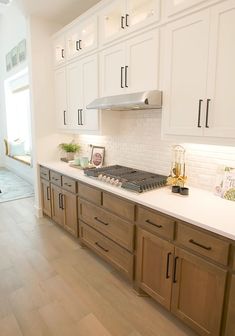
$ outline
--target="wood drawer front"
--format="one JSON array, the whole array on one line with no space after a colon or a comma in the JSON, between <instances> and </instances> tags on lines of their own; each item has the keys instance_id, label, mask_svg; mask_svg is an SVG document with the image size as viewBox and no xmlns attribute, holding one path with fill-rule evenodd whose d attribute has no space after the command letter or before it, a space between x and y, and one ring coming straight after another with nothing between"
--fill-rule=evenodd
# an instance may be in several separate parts
<instances>
[{"instance_id":1,"label":"wood drawer front","mask_svg":"<svg viewBox=\"0 0 235 336\"><path fill-rule=\"evenodd\" d=\"M85 222L93 227L104 235L108 237L120 245L133 252L134 232L134 224L126 222L126 221L112 214L101 208L95 206L85 201L81 200L80 203L80 218Z\"/></svg>"},{"instance_id":2,"label":"wood drawer front","mask_svg":"<svg viewBox=\"0 0 235 336\"><path fill-rule=\"evenodd\" d=\"M61 186L61 175L59 173L52 171L50 171L50 181L54 184L58 186Z\"/></svg>"},{"instance_id":3,"label":"wood drawer front","mask_svg":"<svg viewBox=\"0 0 235 336\"><path fill-rule=\"evenodd\" d=\"M62 185L63 189L64 189L73 193L77 193L77 181L74 180L66 176L62 176Z\"/></svg>"},{"instance_id":4,"label":"wood drawer front","mask_svg":"<svg viewBox=\"0 0 235 336\"><path fill-rule=\"evenodd\" d=\"M49 169L44 167L40 166L40 177L44 179L49 181L50 179L50 173Z\"/></svg>"},{"instance_id":5,"label":"wood drawer front","mask_svg":"<svg viewBox=\"0 0 235 336\"><path fill-rule=\"evenodd\" d=\"M175 225L175 221L172 219L166 216L160 214L155 211L152 211L139 206L138 205L137 212L137 223L142 227L163 237L172 240L174 239Z\"/></svg>"},{"instance_id":6,"label":"wood drawer front","mask_svg":"<svg viewBox=\"0 0 235 336\"><path fill-rule=\"evenodd\" d=\"M228 264L229 247L229 243L212 236L211 235L191 228L183 224L179 223L178 227L177 236L177 241L184 246L194 251L215 261L223 265L227 266Z\"/></svg>"},{"instance_id":7,"label":"wood drawer front","mask_svg":"<svg viewBox=\"0 0 235 336\"><path fill-rule=\"evenodd\" d=\"M83 243L88 246L102 256L108 261L115 267L119 270L123 272L129 279L133 279L133 255L101 234L84 223L80 220L79 225L80 237Z\"/></svg>"},{"instance_id":8,"label":"wood drawer front","mask_svg":"<svg viewBox=\"0 0 235 336\"><path fill-rule=\"evenodd\" d=\"M134 221L135 210L135 206L133 203L129 202L128 201L104 192L103 195L103 207L112 212L128 220L133 221Z\"/></svg>"},{"instance_id":9,"label":"wood drawer front","mask_svg":"<svg viewBox=\"0 0 235 336\"><path fill-rule=\"evenodd\" d=\"M79 190L79 195L80 197L85 199L95 204L100 205L101 205L101 201L102 193L101 191L97 189L84 184L80 183L78 188Z\"/></svg>"}]
</instances>

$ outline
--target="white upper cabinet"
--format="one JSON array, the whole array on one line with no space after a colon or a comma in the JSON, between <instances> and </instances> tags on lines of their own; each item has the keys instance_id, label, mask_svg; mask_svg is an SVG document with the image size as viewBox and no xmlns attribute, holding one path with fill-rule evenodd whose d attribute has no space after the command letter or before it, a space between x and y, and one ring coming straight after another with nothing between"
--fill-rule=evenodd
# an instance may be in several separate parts
<instances>
[{"instance_id":1,"label":"white upper cabinet","mask_svg":"<svg viewBox=\"0 0 235 336\"><path fill-rule=\"evenodd\" d=\"M192 7L200 4L206 1L207 0L163 0L166 1L166 5L167 15L170 16L178 13L184 10L186 10Z\"/></svg>"},{"instance_id":2,"label":"white upper cabinet","mask_svg":"<svg viewBox=\"0 0 235 336\"><path fill-rule=\"evenodd\" d=\"M160 14L160 4L159 0L117 0L112 2L102 10L99 16L100 18L100 23L101 43L104 44L112 41L116 38L122 37L126 34L151 23L159 20Z\"/></svg>"},{"instance_id":3,"label":"white upper cabinet","mask_svg":"<svg viewBox=\"0 0 235 336\"><path fill-rule=\"evenodd\" d=\"M65 64L66 56L66 45L65 38L64 34L63 34L55 39L54 39L53 43L54 61L54 65L57 66L62 65L64 62Z\"/></svg>"},{"instance_id":4,"label":"white upper cabinet","mask_svg":"<svg viewBox=\"0 0 235 336\"><path fill-rule=\"evenodd\" d=\"M235 138L235 101L234 97L235 79L235 45L234 41L235 35L235 0L228 0L212 8L212 14L211 29L212 33L211 40L211 46L209 58L208 90L207 91L208 107L206 113L206 119L205 136L226 137Z\"/></svg>"},{"instance_id":5,"label":"white upper cabinet","mask_svg":"<svg viewBox=\"0 0 235 336\"><path fill-rule=\"evenodd\" d=\"M209 34L209 24L210 12L207 10L180 20L168 25L165 38L165 57L164 61L165 67L164 75L163 106L164 128L164 133L168 134L185 135L202 135L203 130L202 125L204 121L203 117L204 99L206 95L207 68L208 62Z\"/></svg>"},{"instance_id":6,"label":"white upper cabinet","mask_svg":"<svg viewBox=\"0 0 235 336\"><path fill-rule=\"evenodd\" d=\"M234 65L235 53L235 46L234 42L235 30L235 0L228 0L196 14L192 15L168 25L166 34L164 83L163 108L164 127L163 134L177 135L206 136L216 138L235 138L235 102L234 98L235 76L235 69Z\"/></svg>"},{"instance_id":7,"label":"white upper cabinet","mask_svg":"<svg viewBox=\"0 0 235 336\"><path fill-rule=\"evenodd\" d=\"M67 129L71 127L71 121L67 108L67 96L66 75L66 71L64 67L61 68L55 71L54 82L55 80L55 105L56 119L57 125L59 129Z\"/></svg>"},{"instance_id":8,"label":"white upper cabinet","mask_svg":"<svg viewBox=\"0 0 235 336\"><path fill-rule=\"evenodd\" d=\"M119 44L102 52L101 55L101 95L105 96L149 90L153 90L158 88L159 70L159 31L155 29L127 41L127 42Z\"/></svg>"},{"instance_id":9,"label":"white upper cabinet","mask_svg":"<svg viewBox=\"0 0 235 336\"><path fill-rule=\"evenodd\" d=\"M95 16L87 20L85 20L80 23L78 23L66 33L66 43L67 59L69 60L79 56L87 52L89 52L97 48L98 42L98 32L97 17Z\"/></svg>"},{"instance_id":10,"label":"white upper cabinet","mask_svg":"<svg viewBox=\"0 0 235 336\"><path fill-rule=\"evenodd\" d=\"M67 88L68 112L71 118L71 128L78 130L86 130L91 131L98 130L98 110L87 110L86 106L95 99L98 98L98 66L97 55L94 55L75 62L67 66Z\"/></svg>"}]
</instances>

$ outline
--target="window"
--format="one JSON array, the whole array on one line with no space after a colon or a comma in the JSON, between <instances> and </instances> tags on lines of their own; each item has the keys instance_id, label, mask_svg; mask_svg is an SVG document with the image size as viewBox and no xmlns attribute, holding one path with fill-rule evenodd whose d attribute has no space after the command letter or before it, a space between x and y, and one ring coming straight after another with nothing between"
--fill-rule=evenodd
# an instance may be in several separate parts
<instances>
[{"instance_id":1,"label":"window","mask_svg":"<svg viewBox=\"0 0 235 336\"><path fill-rule=\"evenodd\" d=\"M18 140L24 143L24 148L25 154L31 154L31 126L30 103L30 95L29 84L28 71L24 70L13 77L5 81L6 110L7 129L7 133L8 141L11 142Z\"/></svg>"}]
</instances>

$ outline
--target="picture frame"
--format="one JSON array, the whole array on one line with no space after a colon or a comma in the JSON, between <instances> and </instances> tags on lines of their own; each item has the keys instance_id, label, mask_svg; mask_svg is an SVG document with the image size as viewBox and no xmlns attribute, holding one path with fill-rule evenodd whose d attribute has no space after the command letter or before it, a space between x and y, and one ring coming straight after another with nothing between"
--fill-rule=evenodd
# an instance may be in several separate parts
<instances>
[{"instance_id":1,"label":"picture frame","mask_svg":"<svg viewBox=\"0 0 235 336\"><path fill-rule=\"evenodd\" d=\"M105 153L105 147L99 146L92 146L91 156L90 163L96 167L97 168L99 168L103 166Z\"/></svg>"},{"instance_id":2,"label":"picture frame","mask_svg":"<svg viewBox=\"0 0 235 336\"><path fill-rule=\"evenodd\" d=\"M9 71L12 69L11 54L11 52L9 52L6 56L6 70Z\"/></svg>"},{"instance_id":3,"label":"picture frame","mask_svg":"<svg viewBox=\"0 0 235 336\"><path fill-rule=\"evenodd\" d=\"M19 63L20 63L26 60L26 39L23 39L20 43L19 41L18 48L18 57Z\"/></svg>"}]
</instances>

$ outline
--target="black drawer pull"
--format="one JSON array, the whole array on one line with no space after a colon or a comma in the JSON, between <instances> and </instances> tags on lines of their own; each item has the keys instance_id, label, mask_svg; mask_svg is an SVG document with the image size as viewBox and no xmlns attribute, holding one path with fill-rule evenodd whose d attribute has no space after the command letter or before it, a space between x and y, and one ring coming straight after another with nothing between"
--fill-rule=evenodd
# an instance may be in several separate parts
<instances>
[{"instance_id":1,"label":"black drawer pull","mask_svg":"<svg viewBox=\"0 0 235 336\"><path fill-rule=\"evenodd\" d=\"M52 180L58 181L60 179L52 177Z\"/></svg>"},{"instance_id":2,"label":"black drawer pull","mask_svg":"<svg viewBox=\"0 0 235 336\"><path fill-rule=\"evenodd\" d=\"M167 255L167 262L166 275L166 279L169 279L170 278L169 271L170 257L172 254L170 251Z\"/></svg>"},{"instance_id":3,"label":"black drawer pull","mask_svg":"<svg viewBox=\"0 0 235 336\"><path fill-rule=\"evenodd\" d=\"M177 262L179 258L180 257L175 257L174 264L174 269L173 282L176 283L177 283L176 275L177 271Z\"/></svg>"},{"instance_id":4,"label":"black drawer pull","mask_svg":"<svg viewBox=\"0 0 235 336\"><path fill-rule=\"evenodd\" d=\"M110 225L108 224L110 223L106 223L101 220L97 217L94 217L95 220L100 223L106 226Z\"/></svg>"},{"instance_id":5,"label":"black drawer pull","mask_svg":"<svg viewBox=\"0 0 235 336\"><path fill-rule=\"evenodd\" d=\"M72 185L67 183L65 183L63 184L69 187L72 187Z\"/></svg>"},{"instance_id":6,"label":"black drawer pull","mask_svg":"<svg viewBox=\"0 0 235 336\"><path fill-rule=\"evenodd\" d=\"M47 200L50 201L50 187L48 185L47 190Z\"/></svg>"},{"instance_id":7,"label":"black drawer pull","mask_svg":"<svg viewBox=\"0 0 235 336\"><path fill-rule=\"evenodd\" d=\"M212 250L213 249L209 246L206 246L201 244L197 242L192 239L191 239L188 241L192 244L204 249L208 251Z\"/></svg>"},{"instance_id":8,"label":"black drawer pull","mask_svg":"<svg viewBox=\"0 0 235 336\"><path fill-rule=\"evenodd\" d=\"M209 108L211 99L207 99L206 115L206 122L205 127L208 128L209 128L209 123L208 125L209 117Z\"/></svg>"},{"instance_id":9,"label":"black drawer pull","mask_svg":"<svg viewBox=\"0 0 235 336\"><path fill-rule=\"evenodd\" d=\"M62 209L62 195L60 192L58 198L59 204L59 208Z\"/></svg>"},{"instance_id":10,"label":"black drawer pull","mask_svg":"<svg viewBox=\"0 0 235 336\"><path fill-rule=\"evenodd\" d=\"M202 104L203 100L201 99L199 99L198 115L198 120L197 127L199 128L203 127L201 125L201 112Z\"/></svg>"},{"instance_id":11,"label":"black drawer pull","mask_svg":"<svg viewBox=\"0 0 235 336\"><path fill-rule=\"evenodd\" d=\"M97 242L95 242L95 246L96 245L101 249L107 253L108 252L110 251L107 249L106 249Z\"/></svg>"},{"instance_id":12,"label":"black drawer pull","mask_svg":"<svg viewBox=\"0 0 235 336\"><path fill-rule=\"evenodd\" d=\"M125 16L121 16L121 28L124 29L125 29L124 24Z\"/></svg>"},{"instance_id":13,"label":"black drawer pull","mask_svg":"<svg viewBox=\"0 0 235 336\"><path fill-rule=\"evenodd\" d=\"M148 219L147 221L146 219L146 223L147 223L156 227L160 229L161 227L162 229L162 225L154 224L156 223L150 222L152 221Z\"/></svg>"}]
</instances>

